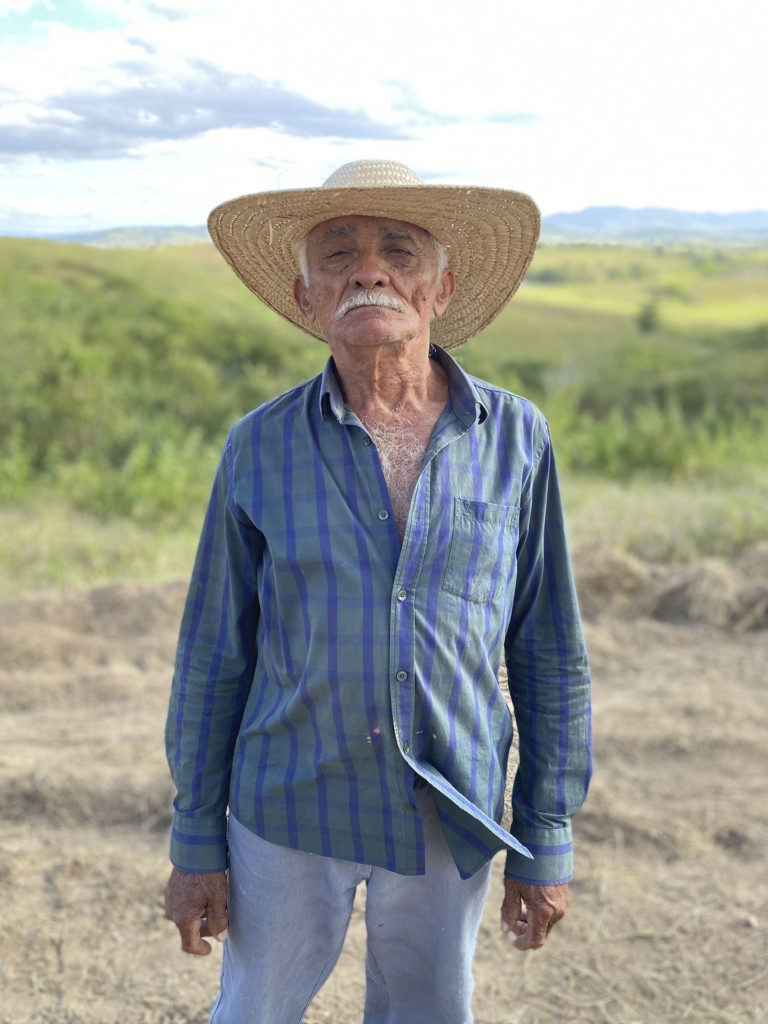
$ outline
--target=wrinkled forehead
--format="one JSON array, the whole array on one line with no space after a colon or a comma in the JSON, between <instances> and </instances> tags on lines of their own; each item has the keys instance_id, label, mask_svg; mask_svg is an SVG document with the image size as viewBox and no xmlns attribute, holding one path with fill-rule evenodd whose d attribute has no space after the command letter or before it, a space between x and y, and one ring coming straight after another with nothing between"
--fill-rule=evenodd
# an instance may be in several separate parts
<instances>
[{"instance_id":1,"label":"wrinkled forehead","mask_svg":"<svg viewBox=\"0 0 768 1024\"><path fill-rule=\"evenodd\" d=\"M305 237L314 244L321 244L328 240L376 235L382 238L392 238L411 239L424 243L429 237L429 232L425 229L409 222L377 217L355 215L337 217L316 225Z\"/></svg>"}]
</instances>

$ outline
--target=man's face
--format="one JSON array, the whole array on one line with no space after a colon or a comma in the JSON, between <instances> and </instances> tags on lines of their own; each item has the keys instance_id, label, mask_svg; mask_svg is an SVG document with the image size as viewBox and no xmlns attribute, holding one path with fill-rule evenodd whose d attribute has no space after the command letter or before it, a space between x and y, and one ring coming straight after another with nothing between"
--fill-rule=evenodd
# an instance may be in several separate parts
<instances>
[{"instance_id":1,"label":"man's face","mask_svg":"<svg viewBox=\"0 0 768 1024\"><path fill-rule=\"evenodd\" d=\"M349 216L326 221L315 227L307 236L306 249L309 280L306 284L300 276L295 282L294 295L304 318L322 327L329 345L375 346L385 344L405 344L417 338L428 344L431 315L440 316L447 306L454 289L453 273L448 269L437 275L437 253L426 231L406 222L366 216Z\"/></svg>"}]
</instances>

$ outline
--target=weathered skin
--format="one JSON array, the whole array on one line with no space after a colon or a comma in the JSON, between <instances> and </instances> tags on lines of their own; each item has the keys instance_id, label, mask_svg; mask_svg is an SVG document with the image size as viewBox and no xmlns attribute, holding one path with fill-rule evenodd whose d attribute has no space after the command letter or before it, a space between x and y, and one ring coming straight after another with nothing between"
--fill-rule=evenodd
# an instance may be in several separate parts
<instances>
[{"instance_id":1,"label":"weathered skin","mask_svg":"<svg viewBox=\"0 0 768 1024\"><path fill-rule=\"evenodd\" d=\"M509 878L504 878L505 896L501 910L501 927L503 932L516 934L515 947L522 951L539 948L544 944L551 929L564 914L569 902L568 883L552 886L542 886L519 882Z\"/></svg>"},{"instance_id":2,"label":"weathered skin","mask_svg":"<svg viewBox=\"0 0 768 1024\"><path fill-rule=\"evenodd\" d=\"M184 952L202 956L210 954L211 946L202 936L214 937L219 941L226 939L228 926L227 905L228 882L226 872L208 873L186 873L174 867L165 889L165 916L176 924L181 936L181 947Z\"/></svg>"}]
</instances>

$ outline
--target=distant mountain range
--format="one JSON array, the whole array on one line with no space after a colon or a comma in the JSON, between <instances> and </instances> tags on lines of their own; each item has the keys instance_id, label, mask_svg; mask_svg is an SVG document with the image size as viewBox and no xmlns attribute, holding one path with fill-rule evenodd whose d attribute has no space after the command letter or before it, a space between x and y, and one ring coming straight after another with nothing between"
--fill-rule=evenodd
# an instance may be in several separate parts
<instances>
[{"instance_id":1,"label":"distant mountain range","mask_svg":"<svg viewBox=\"0 0 768 1024\"><path fill-rule=\"evenodd\" d=\"M768 210L724 214L704 212L689 212L666 208L650 207L635 209L618 206L593 206L577 212L552 214L542 218L542 242L549 244L562 244L578 242L640 244L721 244L735 243L759 245L768 245ZM137 248L161 245L191 244L210 241L205 226L148 226L131 228L121 227L94 232L47 235L51 239L101 247L118 247Z\"/></svg>"},{"instance_id":2,"label":"distant mountain range","mask_svg":"<svg viewBox=\"0 0 768 1024\"><path fill-rule=\"evenodd\" d=\"M722 214L705 212L691 212L665 208L650 207L635 209L617 206L599 206L572 213L555 213L542 219L542 239L546 242L618 242L652 244L741 243L764 244L768 241L768 210Z\"/></svg>"},{"instance_id":3,"label":"distant mountain range","mask_svg":"<svg viewBox=\"0 0 768 1024\"><path fill-rule=\"evenodd\" d=\"M98 247L113 248L142 248L158 245L169 245L192 244L211 241L205 226L142 226L140 227L118 227L98 231L81 233L51 234L43 237L58 241L71 242Z\"/></svg>"}]
</instances>

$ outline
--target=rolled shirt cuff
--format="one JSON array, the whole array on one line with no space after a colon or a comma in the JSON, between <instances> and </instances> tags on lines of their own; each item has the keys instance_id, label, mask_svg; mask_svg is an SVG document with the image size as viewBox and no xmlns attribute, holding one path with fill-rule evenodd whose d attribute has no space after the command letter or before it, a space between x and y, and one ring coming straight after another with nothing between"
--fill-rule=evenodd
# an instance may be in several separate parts
<instances>
[{"instance_id":1,"label":"rolled shirt cuff","mask_svg":"<svg viewBox=\"0 0 768 1024\"><path fill-rule=\"evenodd\" d=\"M228 866L226 824L226 819L198 819L187 817L177 812L173 814L170 844L170 858L173 865L183 871L194 873L212 873L226 870Z\"/></svg>"},{"instance_id":2,"label":"rolled shirt cuff","mask_svg":"<svg viewBox=\"0 0 768 1024\"><path fill-rule=\"evenodd\" d=\"M554 829L527 827L513 823L509 831L529 850L533 857L532 861L513 850L507 852L504 876L526 883L541 885L556 885L567 881L573 876L573 850L570 824Z\"/></svg>"}]
</instances>

